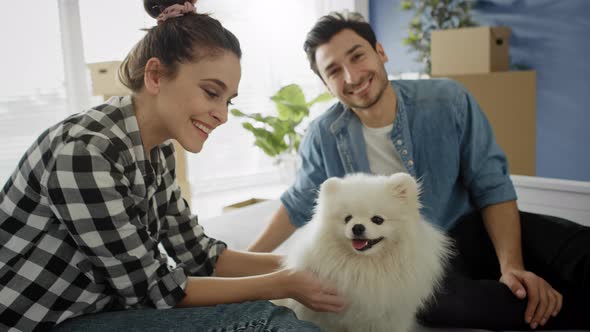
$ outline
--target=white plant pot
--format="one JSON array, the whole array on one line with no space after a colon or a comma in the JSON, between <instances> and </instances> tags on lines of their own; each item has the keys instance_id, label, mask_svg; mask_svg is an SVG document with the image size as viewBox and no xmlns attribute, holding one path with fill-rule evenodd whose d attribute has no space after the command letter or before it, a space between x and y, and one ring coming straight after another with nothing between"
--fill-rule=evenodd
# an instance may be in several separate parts
<instances>
[{"instance_id":1,"label":"white plant pot","mask_svg":"<svg viewBox=\"0 0 590 332\"><path fill-rule=\"evenodd\" d=\"M283 153L275 157L274 164L278 166L279 170L280 182L286 185L290 185L294 182L296 175L298 169L300 165L300 159L297 154L287 153Z\"/></svg>"}]
</instances>

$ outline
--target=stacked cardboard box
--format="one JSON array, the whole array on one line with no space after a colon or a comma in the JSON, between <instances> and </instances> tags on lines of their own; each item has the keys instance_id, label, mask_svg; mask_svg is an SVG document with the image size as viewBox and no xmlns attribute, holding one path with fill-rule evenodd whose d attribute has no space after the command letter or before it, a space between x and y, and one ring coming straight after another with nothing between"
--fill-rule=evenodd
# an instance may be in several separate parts
<instances>
[{"instance_id":1,"label":"stacked cardboard box","mask_svg":"<svg viewBox=\"0 0 590 332\"><path fill-rule=\"evenodd\" d=\"M104 96L105 100L113 96L119 96L128 95L130 92L120 81L117 74L121 61L109 61L107 62L100 62L87 64L90 71L92 86L92 91L93 95L100 95Z\"/></svg>"},{"instance_id":2,"label":"stacked cardboard box","mask_svg":"<svg viewBox=\"0 0 590 332\"><path fill-rule=\"evenodd\" d=\"M121 63L120 61L111 61L107 62L91 63L88 65L90 72L92 84L92 89L93 95L102 95L105 100L113 96L122 96L129 95L130 91L119 81L117 73L119 67ZM190 184L188 180L188 175L186 157L186 153L182 146L175 141L173 141L176 151L176 173L177 181L181 189L182 198L190 205L191 203L191 197Z\"/></svg>"},{"instance_id":3,"label":"stacked cardboard box","mask_svg":"<svg viewBox=\"0 0 590 332\"><path fill-rule=\"evenodd\" d=\"M449 77L463 84L475 98L488 118L493 129L498 143L507 155L509 161L511 174L535 175L536 145L536 73L532 71L509 71L509 43L510 29L505 27L477 27L434 31L431 36L432 77Z\"/></svg>"}]
</instances>

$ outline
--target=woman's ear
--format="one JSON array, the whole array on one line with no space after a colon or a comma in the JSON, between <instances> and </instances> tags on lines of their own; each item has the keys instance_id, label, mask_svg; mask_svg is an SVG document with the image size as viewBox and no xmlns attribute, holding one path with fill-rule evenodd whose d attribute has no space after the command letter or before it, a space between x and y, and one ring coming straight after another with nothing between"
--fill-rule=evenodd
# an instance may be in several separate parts
<instances>
[{"instance_id":1,"label":"woman's ear","mask_svg":"<svg viewBox=\"0 0 590 332\"><path fill-rule=\"evenodd\" d=\"M144 81L145 89L149 94L154 95L158 94L160 90L161 76L163 67L161 62L158 58L152 57L147 62L145 66L144 73Z\"/></svg>"}]
</instances>

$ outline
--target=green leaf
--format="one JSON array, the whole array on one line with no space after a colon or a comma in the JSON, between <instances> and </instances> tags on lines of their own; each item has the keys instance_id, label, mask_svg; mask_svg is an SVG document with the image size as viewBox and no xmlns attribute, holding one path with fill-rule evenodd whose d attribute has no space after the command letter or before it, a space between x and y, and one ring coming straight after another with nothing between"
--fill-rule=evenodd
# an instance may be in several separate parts
<instances>
[{"instance_id":1,"label":"green leaf","mask_svg":"<svg viewBox=\"0 0 590 332\"><path fill-rule=\"evenodd\" d=\"M275 120L271 121L268 122L268 125L272 127L274 131L273 132L276 137L284 140L284 136L295 131L294 130L295 125L289 121L285 121L277 118Z\"/></svg>"},{"instance_id":2,"label":"green leaf","mask_svg":"<svg viewBox=\"0 0 590 332\"><path fill-rule=\"evenodd\" d=\"M305 102L305 97L300 87L295 84L291 84L282 88L274 95L271 98L275 103L280 118L284 120L292 120L298 123L306 116L309 114L309 110Z\"/></svg>"},{"instance_id":3,"label":"green leaf","mask_svg":"<svg viewBox=\"0 0 590 332\"><path fill-rule=\"evenodd\" d=\"M413 4L412 1L402 1L401 4L402 10L411 10L413 8Z\"/></svg>"},{"instance_id":4,"label":"green leaf","mask_svg":"<svg viewBox=\"0 0 590 332\"><path fill-rule=\"evenodd\" d=\"M283 138L276 135L272 132L263 128L258 128L254 127L250 124L245 124L242 125L254 134L255 138L255 145L261 148L266 154L270 156L274 156L286 150L288 147Z\"/></svg>"},{"instance_id":5,"label":"green leaf","mask_svg":"<svg viewBox=\"0 0 590 332\"><path fill-rule=\"evenodd\" d=\"M270 116L263 116L262 114L258 113L253 113L249 114L246 114L243 116L255 122L256 122L265 124L272 120L272 119L276 117Z\"/></svg>"},{"instance_id":6,"label":"green leaf","mask_svg":"<svg viewBox=\"0 0 590 332\"><path fill-rule=\"evenodd\" d=\"M332 100L334 98L331 93L327 92L325 92L319 95L311 101L306 104L308 108L315 104L320 102L324 102Z\"/></svg>"},{"instance_id":7,"label":"green leaf","mask_svg":"<svg viewBox=\"0 0 590 332\"><path fill-rule=\"evenodd\" d=\"M239 117L243 117L247 116L246 114L236 109L233 109L230 111L232 115Z\"/></svg>"},{"instance_id":8,"label":"green leaf","mask_svg":"<svg viewBox=\"0 0 590 332\"><path fill-rule=\"evenodd\" d=\"M266 153L271 156L275 156L287 150L288 146L284 141L274 136L270 135L266 136L262 135L257 137L255 144L260 147L263 147L271 153Z\"/></svg>"},{"instance_id":9,"label":"green leaf","mask_svg":"<svg viewBox=\"0 0 590 332\"><path fill-rule=\"evenodd\" d=\"M263 128L254 127L251 123L250 123L247 122L242 124L243 128L253 133L255 136L263 131L265 131L271 134L269 131Z\"/></svg>"},{"instance_id":10,"label":"green leaf","mask_svg":"<svg viewBox=\"0 0 590 332\"><path fill-rule=\"evenodd\" d=\"M425 65L425 72L429 74L431 65L430 40L430 34L432 30L456 27L477 26L477 22L472 21L470 11L474 2L470 0L401 0L402 9L414 9L414 16L408 25L408 36L403 39L403 44L409 46L411 50L418 54L416 59Z\"/></svg>"},{"instance_id":11,"label":"green leaf","mask_svg":"<svg viewBox=\"0 0 590 332\"><path fill-rule=\"evenodd\" d=\"M267 155L273 157L284 152L294 152L298 149L302 136L296 129L305 117L309 115L309 107L316 103L320 102L327 101L333 98L329 93L322 93L309 102L305 102L305 97L300 87L296 84L291 84L283 87L271 97L276 106L277 116L268 115L266 116L259 113L244 113L236 109L230 111L234 116L246 118L242 124L245 129L253 134L255 138L254 144L262 150Z\"/></svg>"},{"instance_id":12,"label":"green leaf","mask_svg":"<svg viewBox=\"0 0 590 332\"><path fill-rule=\"evenodd\" d=\"M281 152L278 152L276 148L264 138L262 137L257 137L255 141L254 145L257 146L262 149L264 153L272 157L273 157L279 154Z\"/></svg>"},{"instance_id":13,"label":"green leaf","mask_svg":"<svg viewBox=\"0 0 590 332\"><path fill-rule=\"evenodd\" d=\"M286 101L279 101L275 102L279 114L279 118L285 120L291 120L298 123L305 117L309 115L309 111L308 107L304 104L303 105L297 104L293 104Z\"/></svg>"},{"instance_id":14,"label":"green leaf","mask_svg":"<svg viewBox=\"0 0 590 332\"><path fill-rule=\"evenodd\" d=\"M280 102L297 105L305 105L305 97L301 89L298 85L294 84L290 84L280 89L276 94L271 97L271 101L272 100L276 102Z\"/></svg>"}]
</instances>

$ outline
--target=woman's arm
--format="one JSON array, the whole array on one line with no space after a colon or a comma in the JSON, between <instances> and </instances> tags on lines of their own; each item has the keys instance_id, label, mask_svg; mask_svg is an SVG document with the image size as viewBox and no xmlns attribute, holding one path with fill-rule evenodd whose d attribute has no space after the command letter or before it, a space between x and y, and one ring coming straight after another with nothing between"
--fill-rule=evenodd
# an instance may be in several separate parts
<instances>
[{"instance_id":1,"label":"woman's arm","mask_svg":"<svg viewBox=\"0 0 590 332\"><path fill-rule=\"evenodd\" d=\"M110 286L110 292L115 293L119 303L130 307L142 302L151 302L158 308L170 308L177 304L183 295L183 286L186 277L184 270L178 268L171 270L167 268L166 262L160 259L154 249L157 245L140 215L131 188L131 181L126 177L124 169L129 166L120 160L120 146L108 145L106 150L86 144L84 140L72 140L55 152L55 163L47 176L47 188L49 204L52 211L69 233L79 249L85 257L83 264L77 265L82 269L90 269Z\"/></svg>"},{"instance_id":2,"label":"woman's arm","mask_svg":"<svg viewBox=\"0 0 590 332\"><path fill-rule=\"evenodd\" d=\"M204 277L188 277L185 290L186 295L177 307L206 306L260 300L268 300L286 298L291 298L316 311L339 312L344 308L344 302L334 289L325 286L313 275L309 272L286 269L280 271L252 277L230 278Z\"/></svg>"}]
</instances>

